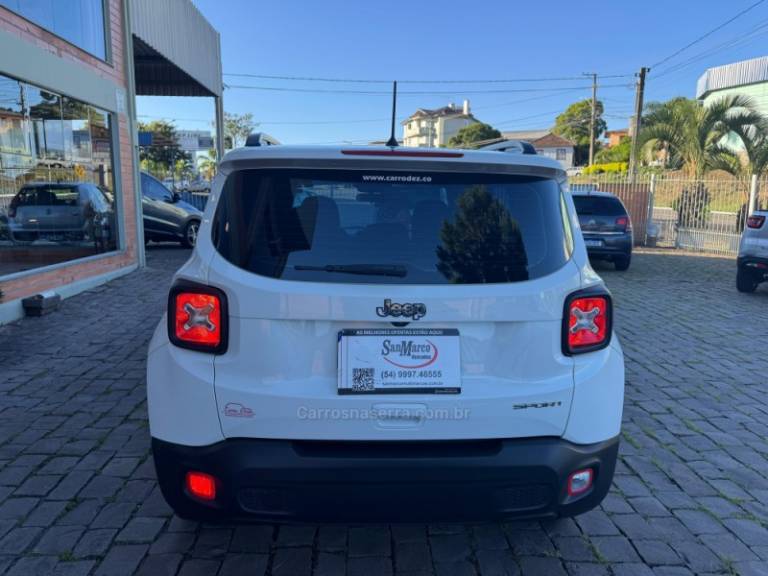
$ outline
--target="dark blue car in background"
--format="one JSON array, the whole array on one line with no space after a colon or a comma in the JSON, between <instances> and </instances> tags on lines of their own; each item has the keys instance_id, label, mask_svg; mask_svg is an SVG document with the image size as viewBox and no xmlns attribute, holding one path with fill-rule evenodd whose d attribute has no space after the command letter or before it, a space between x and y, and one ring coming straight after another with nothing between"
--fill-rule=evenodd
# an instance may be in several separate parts
<instances>
[{"instance_id":1,"label":"dark blue car in background","mask_svg":"<svg viewBox=\"0 0 768 576\"><path fill-rule=\"evenodd\" d=\"M589 257L596 260L607 260L613 262L617 270L624 271L629 268L631 261L633 239L631 221L628 212L619 198L607 192L592 190L573 190L572 195Z\"/></svg>"}]
</instances>

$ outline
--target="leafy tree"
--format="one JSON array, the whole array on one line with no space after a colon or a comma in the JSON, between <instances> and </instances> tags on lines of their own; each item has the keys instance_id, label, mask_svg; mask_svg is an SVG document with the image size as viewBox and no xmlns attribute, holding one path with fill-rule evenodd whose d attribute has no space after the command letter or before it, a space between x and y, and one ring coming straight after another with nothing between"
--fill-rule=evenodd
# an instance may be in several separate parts
<instances>
[{"instance_id":1,"label":"leafy tree","mask_svg":"<svg viewBox=\"0 0 768 576\"><path fill-rule=\"evenodd\" d=\"M252 113L240 114L228 113L224 112L224 124L223 128L225 139L231 141L231 147L235 148L244 144L247 138L253 131L257 124L254 124Z\"/></svg>"},{"instance_id":2,"label":"leafy tree","mask_svg":"<svg viewBox=\"0 0 768 576\"><path fill-rule=\"evenodd\" d=\"M487 140L495 138L500 138L501 134L498 130L487 124L481 123L474 123L460 129L454 136L449 139L447 146L450 148L464 148L476 142Z\"/></svg>"},{"instance_id":3,"label":"leafy tree","mask_svg":"<svg viewBox=\"0 0 768 576\"><path fill-rule=\"evenodd\" d=\"M139 131L154 133L153 139L159 143L140 148L140 160L142 168L162 177L174 171L178 161L186 162L191 160L190 154L182 150L179 145L174 124L162 120L157 120L147 123L138 122Z\"/></svg>"},{"instance_id":4,"label":"leafy tree","mask_svg":"<svg viewBox=\"0 0 768 576\"><path fill-rule=\"evenodd\" d=\"M590 98L572 104L562 113L556 117L553 132L573 142L575 146L575 163L579 165L585 163L588 159L590 140L591 115L592 103ZM598 140L607 128L606 122L602 117L604 110L603 104L599 99L596 103L595 138L596 151L599 145Z\"/></svg>"},{"instance_id":5,"label":"leafy tree","mask_svg":"<svg viewBox=\"0 0 768 576\"><path fill-rule=\"evenodd\" d=\"M599 150L595 155L595 163L599 164L603 164L621 162L629 162L632 142L630 137L624 136L617 145Z\"/></svg>"},{"instance_id":6,"label":"leafy tree","mask_svg":"<svg viewBox=\"0 0 768 576\"><path fill-rule=\"evenodd\" d=\"M644 127L640 135L639 143L644 149L665 150L667 162L670 167L682 169L689 177L701 178L707 170L721 168L728 162L734 169L733 152L724 145L725 138L731 133L740 134L748 132L751 126L760 125L763 120L748 97L738 96L725 96L706 106L697 101L681 97L660 103L649 103L643 122Z\"/></svg>"},{"instance_id":7,"label":"leafy tree","mask_svg":"<svg viewBox=\"0 0 768 576\"><path fill-rule=\"evenodd\" d=\"M489 193L485 186L474 186L467 189L457 201L458 209L454 222L444 221L441 232L441 245L437 248L438 268L452 283L492 283L528 280L527 257L519 226L511 217L506 207Z\"/></svg>"}]
</instances>

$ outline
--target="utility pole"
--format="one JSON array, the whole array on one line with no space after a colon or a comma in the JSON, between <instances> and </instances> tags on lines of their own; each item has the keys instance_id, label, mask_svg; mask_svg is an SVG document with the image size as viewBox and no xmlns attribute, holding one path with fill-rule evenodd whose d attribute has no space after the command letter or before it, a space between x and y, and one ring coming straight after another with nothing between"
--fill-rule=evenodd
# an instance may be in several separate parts
<instances>
[{"instance_id":1,"label":"utility pole","mask_svg":"<svg viewBox=\"0 0 768 576\"><path fill-rule=\"evenodd\" d=\"M593 164L595 148L596 133L597 93L597 79L598 75L595 73L584 75L592 77L592 92L591 111L590 134L589 159L589 167Z\"/></svg>"},{"instance_id":2,"label":"utility pole","mask_svg":"<svg viewBox=\"0 0 768 576\"><path fill-rule=\"evenodd\" d=\"M637 172L639 133L641 128L644 93L646 73L650 70L646 67L641 67L638 76L636 87L635 108L631 126L631 144L629 168L629 175L633 182Z\"/></svg>"}]
</instances>

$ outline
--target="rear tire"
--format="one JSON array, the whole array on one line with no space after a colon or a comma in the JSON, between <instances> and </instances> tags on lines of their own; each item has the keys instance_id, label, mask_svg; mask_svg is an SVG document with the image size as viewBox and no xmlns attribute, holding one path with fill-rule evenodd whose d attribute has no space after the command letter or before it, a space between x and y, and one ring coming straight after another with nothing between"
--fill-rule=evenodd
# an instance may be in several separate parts
<instances>
[{"instance_id":1,"label":"rear tire","mask_svg":"<svg viewBox=\"0 0 768 576\"><path fill-rule=\"evenodd\" d=\"M753 278L755 277L745 270L740 268L737 270L736 285L738 291L744 293L751 293L755 291L759 282Z\"/></svg>"},{"instance_id":2,"label":"rear tire","mask_svg":"<svg viewBox=\"0 0 768 576\"><path fill-rule=\"evenodd\" d=\"M631 259L631 253L620 257L616 257L614 261L615 269L618 271L626 271L630 267Z\"/></svg>"},{"instance_id":3,"label":"rear tire","mask_svg":"<svg viewBox=\"0 0 768 576\"><path fill-rule=\"evenodd\" d=\"M184 235L182 241L183 246L190 248L194 248L196 244L198 232L199 231L200 221L196 220L191 220L186 224L184 231Z\"/></svg>"}]
</instances>

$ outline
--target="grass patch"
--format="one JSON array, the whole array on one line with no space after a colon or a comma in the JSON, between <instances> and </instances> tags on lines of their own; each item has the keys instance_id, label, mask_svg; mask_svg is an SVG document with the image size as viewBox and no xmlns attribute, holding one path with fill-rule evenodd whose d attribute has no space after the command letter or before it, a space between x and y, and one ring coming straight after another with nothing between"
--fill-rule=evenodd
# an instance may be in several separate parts
<instances>
[{"instance_id":1,"label":"grass patch","mask_svg":"<svg viewBox=\"0 0 768 576\"><path fill-rule=\"evenodd\" d=\"M66 562L71 562L75 560L74 554L70 550L66 550L68 551L61 552L58 557L59 561Z\"/></svg>"},{"instance_id":2,"label":"grass patch","mask_svg":"<svg viewBox=\"0 0 768 576\"><path fill-rule=\"evenodd\" d=\"M683 418L682 420L685 426L690 430L697 434L701 434L703 433L701 429L696 426L695 423L687 419Z\"/></svg>"},{"instance_id":3,"label":"grass patch","mask_svg":"<svg viewBox=\"0 0 768 576\"><path fill-rule=\"evenodd\" d=\"M630 445L637 449L641 449L641 444L630 434L626 431L622 431L622 438L627 441Z\"/></svg>"}]
</instances>

